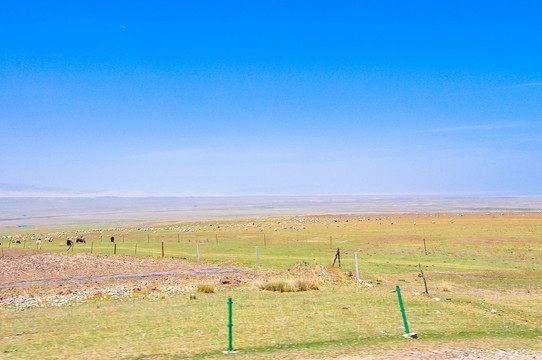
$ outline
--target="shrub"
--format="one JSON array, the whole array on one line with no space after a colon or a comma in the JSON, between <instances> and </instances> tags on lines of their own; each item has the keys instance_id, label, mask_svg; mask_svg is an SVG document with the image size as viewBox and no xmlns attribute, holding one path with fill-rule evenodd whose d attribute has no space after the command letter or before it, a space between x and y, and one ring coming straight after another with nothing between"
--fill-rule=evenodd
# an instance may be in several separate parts
<instances>
[{"instance_id":1,"label":"shrub","mask_svg":"<svg viewBox=\"0 0 542 360\"><path fill-rule=\"evenodd\" d=\"M205 284L201 284L197 286L197 291L203 293L214 293L214 287L210 285Z\"/></svg>"},{"instance_id":2,"label":"shrub","mask_svg":"<svg viewBox=\"0 0 542 360\"><path fill-rule=\"evenodd\" d=\"M312 278L306 277L302 278L285 280L287 279L271 279L260 283L259 286L260 289L269 291L288 292L293 292L313 290L318 290L319 286L318 281Z\"/></svg>"}]
</instances>

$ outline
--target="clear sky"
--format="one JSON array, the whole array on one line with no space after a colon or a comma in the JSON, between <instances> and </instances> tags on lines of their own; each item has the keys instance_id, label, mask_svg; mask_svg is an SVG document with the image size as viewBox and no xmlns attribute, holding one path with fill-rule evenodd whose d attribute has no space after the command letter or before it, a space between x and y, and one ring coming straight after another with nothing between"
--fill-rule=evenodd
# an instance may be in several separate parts
<instances>
[{"instance_id":1,"label":"clear sky","mask_svg":"<svg viewBox=\"0 0 542 360\"><path fill-rule=\"evenodd\" d=\"M380 193L542 194L542 1L354 1L304 2L282 1L147 1L3 1L0 7L0 190L40 189L83 193L214 194L353 194Z\"/></svg>"}]
</instances>

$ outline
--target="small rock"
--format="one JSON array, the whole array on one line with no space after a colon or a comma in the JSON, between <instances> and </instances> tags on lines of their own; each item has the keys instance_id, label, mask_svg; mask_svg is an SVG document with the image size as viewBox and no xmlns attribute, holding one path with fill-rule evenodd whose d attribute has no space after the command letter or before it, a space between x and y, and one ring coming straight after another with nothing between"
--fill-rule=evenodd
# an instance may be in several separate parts
<instances>
[{"instance_id":1,"label":"small rock","mask_svg":"<svg viewBox=\"0 0 542 360\"><path fill-rule=\"evenodd\" d=\"M416 339L418 338L418 334L416 333L407 333L409 334L404 334L403 337L412 339Z\"/></svg>"},{"instance_id":2,"label":"small rock","mask_svg":"<svg viewBox=\"0 0 542 360\"><path fill-rule=\"evenodd\" d=\"M441 299L437 297L434 297L433 300L438 301L436 302L441 301Z\"/></svg>"}]
</instances>

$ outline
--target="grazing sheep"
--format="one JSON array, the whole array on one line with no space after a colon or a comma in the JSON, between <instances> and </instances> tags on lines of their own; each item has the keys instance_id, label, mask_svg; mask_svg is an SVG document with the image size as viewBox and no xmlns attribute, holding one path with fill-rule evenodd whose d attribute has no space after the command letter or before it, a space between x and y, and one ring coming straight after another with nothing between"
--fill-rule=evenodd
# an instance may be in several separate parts
<instances>
[{"instance_id":1,"label":"grazing sheep","mask_svg":"<svg viewBox=\"0 0 542 360\"><path fill-rule=\"evenodd\" d=\"M68 237L66 241L66 245L71 247L72 245L73 247L73 241L71 237Z\"/></svg>"},{"instance_id":2,"label":"grazing sheep","mask_svg":"<svg viewBox=\"0 0 542 360\"><path fill-rule=\"evenodd\" d=\"M76 239L76 243L86 243L86 241L83 236L77 236Z\"/></svg>"},{"instance_id":3,"label":"grazing sheep","mask_svg":"<svg viewBox=\"0 0 542 360\"><path fill-rule=\"evenodd\" d=\"M115 236L111 236L110 240L113 244L115 239L114 237Z\"/></svg>"},{"instance_id":4,"label":"grazing sheep","mask_svg":"<svg viewBox=\"0 0 542 360\"><path fill-rule=\"evenodd\" d=\"M41 237L38 237L37 241L36 239L36 245L38 249L41 249L41 243L42 245Z\"/></svg>"}]
</instances>

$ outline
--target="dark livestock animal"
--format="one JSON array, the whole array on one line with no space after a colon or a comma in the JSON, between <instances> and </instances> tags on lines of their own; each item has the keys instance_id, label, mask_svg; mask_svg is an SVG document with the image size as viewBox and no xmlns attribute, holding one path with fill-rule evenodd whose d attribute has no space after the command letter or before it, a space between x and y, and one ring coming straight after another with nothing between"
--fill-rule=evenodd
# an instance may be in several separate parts
<instances>
[{"instance_id":1,"label":"dark livestock animal","mask_svg":"<svg viewBox=\"0 0 542 360\"><path fill-rule=\"evenodd\" d=\"M115 239L114 236L111 236L110 241L113 243Z\"/></svg>"},{"instance_id":2,"label":"dark livestock animal","mask_svg":"<svg viewBox=\"0 0 542 360\"><path fill-rule=\"evenodd\" d=\"M76 239L76 243L86 243L86 241L83 236L78 237L80 236L78 236Z\"/></svg>"},{"instance_id":3,"label":"dark livestock animal","mask_svg":"<svg viewBox=\"0 0 542 360\"><path fill-rule=\"evenodd\" d=\"M66 243L68 247L69 246L73 246L73 242L72 239L68 238Z\"/></svg>"}]
</instances>

